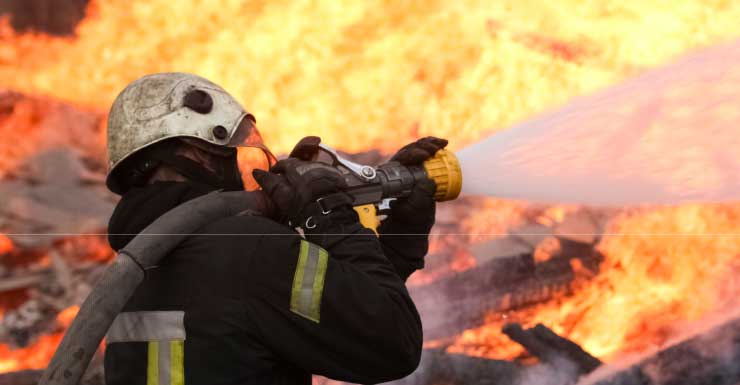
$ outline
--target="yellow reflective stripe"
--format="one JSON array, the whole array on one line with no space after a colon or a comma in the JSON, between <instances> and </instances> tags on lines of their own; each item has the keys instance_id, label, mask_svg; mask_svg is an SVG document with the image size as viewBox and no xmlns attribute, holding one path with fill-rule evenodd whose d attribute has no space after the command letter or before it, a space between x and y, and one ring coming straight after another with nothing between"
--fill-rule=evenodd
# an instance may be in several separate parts
<instances>
[{"instance_id":1,"label":"yellow reflective stripe","mask_svg":"<svg viewBox=\"0 0 740 385\"><path fill-rule=\"evenodd\" d=\"M149 341L148 346L147 385L184 385L184 341L180 340L172 341Z\"/></svg>"},{"instance_id":2,"label":"yellow reflective stripe","mask_svg":"<svg viewBox=\"0 0 740 385\"><path fill-rule=\"evenodd\" d=\"M294 277L291 293L290 310L308 319L318 323L320 319L320 305L325 281L325 277L328 261L328 253L323 249L302 239L300 246L298 261Z\"/></svg>"},{"instance_id":3,"label":"yellow reflective stripe","mask_svg":"<svg viewBox=\"0 0 740 385\"><path fill-rule=\"evenodd\" d=\"M170 385L184 385L184 341L170 341Z\"/></svg>"},{"instance_id":4,"label":"yellow reflective stripe","mask_svg":"<svg viewBox=\"0 0 740 385\"><path fill-rule=\"evenodd\" d=\"M159 368L158 364L159 348L159 341L148 341L148 355L147 378L147 385L159 385Z\"/></svg>"}]
</instances>

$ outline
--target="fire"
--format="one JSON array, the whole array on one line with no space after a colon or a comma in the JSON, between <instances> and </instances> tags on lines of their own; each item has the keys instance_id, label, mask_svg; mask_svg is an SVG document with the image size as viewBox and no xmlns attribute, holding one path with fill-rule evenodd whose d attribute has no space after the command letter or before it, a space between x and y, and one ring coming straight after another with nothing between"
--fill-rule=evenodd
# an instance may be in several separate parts
<instances>
[{"instance_id":1,"label":"fire","mask_svg":"<svg viewBox=\"0 0 740 385\"><path fill-rule=\"evenodd\" d=\"M58 314L56 318L58 324L65 328L69 327L79 311L79 306L72 306L63 310Z\"/></svg>"},{"instance_id":2,"label":"fire","mask_svg":"<svg viewBox=\"0 0 740 385\"><path fill-rule=\"evenodd\" d=\"M18 349L11 349L8 345L0 344L0 373L28 369L41 369L45 368L63 337L64 332L52 333L54 334L43 335L30 346ZM57 317L57 322L60 328L66 329L74 318L79 310L79 306L73 306L61 311Z\"/></svg>"},{"instance_id":3,"label":"fire","mask_svg":"<svg viewBox=\"0 0 740 385\"><path fill-rule=\"evenodd\" d=\"M486 2L465 1L389 2L247 2L236 0L197 3L166 0L93 0L74 37L54 37L37 33L18 34L0 20L0 87L38 97L37 101L15 104L10 112L0 104L0 136L6 139L0 147L0 178L18 162L43 147L77 146L102 156L102 118L118 92L130 81L147 73L167 71L195 72L225 86L257 116L262 134L275 153L287 153L298 139L310 133L347 152L377 148L387 153L422 135L448 137L455 149L531 115L664 62L688 50L740 36L740 2L689 0L666 6L662 0L618 1L541 0ZM514 357L521 351L498 332L505 322L544 323L603 359L660 344L675 333L681 322L695 320L740 293L737 286L740 210L738 206L686 206L633 212L620 217L600 246L607 258L598 277L578 283L574 294L520 312L490 314L486 326L464 332L449 350L498 358ZM492 204L476 210L460 229L468 235L457 243L470 243L524 222L525 204ZM42 336L29 347L15 350L0 344L0 372L45 366L61 338L61 332ZM46 122L44 111L54 105L51 100L64 100L89 113L72 115L58 121ZM436 240L432 250L453 250L458 257L452 266L459 270L470 268L476 261L460 250ZM566 208L553 208L541 218L542 224L560 220ZM58 315L60 329L66 328L78 309L69 308ZM0 255L14 247L8 238L0 235ZM99 259L109 258L110 252L101 245ZM40 121L45 128L31 129Z\"/></svg>"},{"instance_id":4,"label":"fire","mask_svg":"<svg viewBox=\"0 0 740 385\"><path fill-rule=\"evenodd\" d=\"M0 345L0 373L28 369L41 369L45 368L63 337L63 332L40 336L36 342L27 347L19 349L11 349L6 345Z\"/></svg>"},{"instance_id":5,"label":"fire","mask_svg":"<svg viewBox=\"0 0 740 385\"><path fill-rule=\"evenodd\" d=\"M287 3L228 1L195 3L160 0L93 0L74 37L51 37L41 34L15 34L6 23L0 30L0 86L31 94L42 94L106 111L117 93L130 81L146 73L166 71L196 72L226 86L256 115L266 140L276 153L287 153L299 138L309 133L321 136L328 143L350 152L375 148L390 151L419 136L431 134L449 138L455 148L576 96L612 83L645 68L655 66L693 48L740 36L740 2L691 0L665 7L661 0L632 2L560 0L557 4L543 0L488 2L355 2L347 3L302 1Z\"/></svg>"},{"instance_id":6,"label":"fire","mask_svg":"<svg viewBox=\"0 0 740 385\"><path fill-rule=\"evenodd\" d=\"M464 332L448 350L455 352L462 352L495 358L514 358L522 349L510 346L500 329L507 322L521 322L530 326L541 323L582 345L584 349L601 358L608 359L619 354L638 352L661 345L671 338L679 334L688 322L695 321L714 310L736 308L740 285L736 279L740 269L740 205L689 205L680 207L646 209L624 214L614 220L608 233L599 246L606 258L597 277L580 283L572 296L562 297L536 307L509 314L490 314L485 326Z\"/></svg>"},{"instance_id":7,"label":"fire","mask_svg":"<svg viewBox=\"0 0 740 385\"><path fill-rule=\"evenodd\" d=\"M0 89L0 141L0 179L4 178L9 171L13 171L26 159L44 150L60 147L72 147L93 158L103 158L104 139L105 133L101 125L100 113L89 109L83 109L43 97L28 98L12 91L6 92ZM0 80L0 88L4 85ZM3 63L0 58L0 68Z\"/></svg>"},{"instance_id":8,"label":"fire","mask_svg":"<svg viewBox=\"0 0 740 385\"><path fill-rule=\"evenodd\" d=\"M10 252L13 248L13 242L5 235L1 233L0 234L0 255Z\"/></svg>"}]
</instances>

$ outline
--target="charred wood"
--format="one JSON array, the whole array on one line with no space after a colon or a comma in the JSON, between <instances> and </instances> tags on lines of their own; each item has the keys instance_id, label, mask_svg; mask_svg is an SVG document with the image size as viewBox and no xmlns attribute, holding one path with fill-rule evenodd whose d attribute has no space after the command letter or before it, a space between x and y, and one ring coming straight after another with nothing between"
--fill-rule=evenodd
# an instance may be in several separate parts
<instances>
[{"instance_id":1,"label":"charred wood","mask_svg":"<svg viewBox=\"0 0 740 385\"><path fill-rule=\"evenodd\" d=\"M563 239L559 252L546 261L536 263L532 254L522 251L521 254L494 258L484 264L472 269L445 277L429 284L411 289L411 294L424 321L424 334L426 339L436 339L456 334L483 323L486 315L491 312L499 312L545 301L558 294L568 292L576 274L571 263L574 259L580 260L583 266L598 271L598 266L603 257L590 245Z\"/></svg>"},{"instance_id":2,"label":"charred wood","mask_svg":"<svg viewBox=\"0 0 740 385\"><path fill-rule=\"evenodd\" d=\"M517 324L509 324L504 327L502 331L513 340L523 346L528 352L537 357L540 361L552 364L556 364L560 362L564 359L573 363L577 369L580 375L587 374L591 372L601 365L601 361L588 353L575 343L558 335L548 328L541 324L529 329L523 329L521 325Z\"/></svg>"}]
</instances>

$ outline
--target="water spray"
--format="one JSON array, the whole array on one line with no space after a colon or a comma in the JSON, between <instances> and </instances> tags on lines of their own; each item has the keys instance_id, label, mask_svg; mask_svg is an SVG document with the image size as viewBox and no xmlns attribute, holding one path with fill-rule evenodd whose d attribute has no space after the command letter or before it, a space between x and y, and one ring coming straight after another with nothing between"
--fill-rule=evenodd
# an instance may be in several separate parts
<instances>
[{"instance_id":1,"label":"water spray","mask_svg":"<svg viewBox=\"0 0 740 385\"><path fill-rule=\"evenodd\" d=\"M691 202L730 202L740 200L740 133L737 128L740 123L740 77L736 68L740 60L740 41L691 54L667 66L646 72L621 84L573 100L558 110L529 119L456 152L465 178L462 193L548 203L560 203L617 206L652 204L669 205Z\"/></svg>"}]
</instances>

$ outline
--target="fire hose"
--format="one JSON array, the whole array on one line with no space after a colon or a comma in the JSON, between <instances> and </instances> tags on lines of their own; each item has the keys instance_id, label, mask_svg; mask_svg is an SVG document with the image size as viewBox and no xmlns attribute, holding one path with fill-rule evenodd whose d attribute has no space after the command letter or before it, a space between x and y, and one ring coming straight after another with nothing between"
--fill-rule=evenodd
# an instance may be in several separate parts
<instances>
[{"instance_id":1,"label":"fire hose","mask_svg":"<svg viewBox=\"0 0 740 385\"><path fill-rule=\"evenodd\" d=\"M205 225L220 218L235 215L248 210L268 217L273 209L271 201L261 191L251 192L240 192L214 192L179 205L157 219L119 251L114 260L104 273L82 305L76 317L65 334L50 363L44 372L39 384L77 385L82 377L100 343L114 320L144 278L146 269L155 266L186 237Z\"/></svg>"},{"instance_id":2,"label":"fire hose","mask_svg":"<svg viewBox=\"0 0 740 385\"><path fill-rule=\"evenodd\" d=\"M274 208L271 202L262 191L239 192L214 192L179 205L154 221L124 247L118 253L83 303L76 317L68 329L40 381L39 385L77 385L82 377L99 345L113 322L145 277L146 270L158 265L183 239L205 225L218 219L238 214L248 210L257 215L271 216ZM404 166L396 162L391 162L375 167L360 165L344 159L329 147L322 145L322 150L315 160L331 164L342 172L347 183L346 191L353 199L355 208L363 225L375 230L377 226L377 208L387 206L390 200L404 197L410 194L416 182L422 178L432 179L437 186L435 200L440 201L455 199L459 195L462 184L462 175L459 164L453 153L442 150L421 166Z\"/></svg>"}]
</instances>

